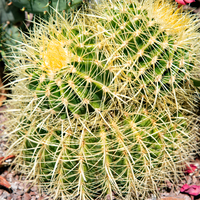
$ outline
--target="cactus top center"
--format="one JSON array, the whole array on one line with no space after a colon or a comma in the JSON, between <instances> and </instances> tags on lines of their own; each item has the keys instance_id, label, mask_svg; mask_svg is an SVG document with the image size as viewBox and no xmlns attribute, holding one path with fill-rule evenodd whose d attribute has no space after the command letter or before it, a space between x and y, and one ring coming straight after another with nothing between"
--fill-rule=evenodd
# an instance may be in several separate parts
<instances>
[{"instance_id":1,"label":"cactus top center","mask_svg":"<svg viewBox=\"0 0 200 200\"><path fill-rule=\"evenodd\" d=\"M176 7L170 3L169 3L158 1L158 2L154 4L153 14L156 20L160 25L161 23L161 28L165 29L170 34L176 34L178 35L182 33L187 29L190 24L190 17L187 15L183 15L181 10L182 8L177 9L177 7Z\"/></svg>"},{"instance_id":2,"label":"cactus top center","mask_svg":"<svg viewBox=\"0 0 200 200\"><path fill-rule=\"evenodd\" d=\"M42 65L43 70L47 71L47 73L51 73L49 74L55 73L64 67L71 63L71 58L72 60L73 55L64 45L62 42L55 40L50 40L52 41L48 42L45 48L42 48L45 50L41 52L41 53L43 60L43 67Z\"/></svg>"}]
</instances>

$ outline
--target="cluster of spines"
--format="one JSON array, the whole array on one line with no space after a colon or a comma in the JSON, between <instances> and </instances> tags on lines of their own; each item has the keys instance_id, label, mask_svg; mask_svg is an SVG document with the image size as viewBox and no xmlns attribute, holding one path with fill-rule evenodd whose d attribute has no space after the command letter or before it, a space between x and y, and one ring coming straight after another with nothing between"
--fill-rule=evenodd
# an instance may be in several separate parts
<instances>
[{"instance_id":1,"label":"cluster of spines","mask_svg":"<svg viewBox=\"0 0 200 200\"><path fill-rule=\"evenodd\" d=\"M64 197L68 199L73 196L79 196L80 199L94 199L100 196L104 196L113 192L123 199L127 195L136 195L138 197L149 192L148 185L151 185L151 191L158 189L157 184L166 180L170 180L173 175L178 175L177 166L181 169L183 160L179 162L179 154L185 155L184 160L186 157L189 150L190 152L189 140L194 139L195 135L188 134L190 130L186 119L179 114L172 117L165 113L148 113L145 109L134 113L110 111L104 114L105 121L101 119L96 126L91 126L90 123L82 125L78 123L72 127L64 122L57 124L52 129L52 124L45 123L44 128L37 128L31 124L21 129L16 136L15 140L20 148L18 163L22 158L25 169L30 171L30 177L34 177L48 188L49 187L54 190L54 196L56 191L57 197Z\"/></svg>"},{"instance_id":2,"label":"cluster of spines","mask_svg":"<svg viewBox=\"0 0 200 200\"><path fill-rule=\"evenodd\" d=\"M41 35L33 44L37 43L39 47L33 47L29 45L26 45L26 58L33 61L28 68L27 65L22 66L19 72L24 71L27 78L26 84L34 96L35 98L35 106L45 113L55 113L56 117L69 120L70 118L77 117L88 118L92 112L97 114L101 111L108 109L110 105L114 104L116 99L118 100L120 107L124 102L123 98L126 97L126 89L125 82L121 76L117 77L111 68L107 64L103 51L99 45L99 34L89 27L84 27L84 31L81 26L75 26L72 28L67 26L62 28L63 36L62 34L54 35L55 27L49 30L51 37L50 39ZM115 71L120 69L116 67Z\"/></svg>"},{"instance_id":3,"label":"cluster of spines","mask_svg":"<svg viewBox=\"0 0 200 200\"><path fill-rule=\"evenodd\" d=\"M184 39L179 31L181 27L184 30L189 20L180 20L182 23L175 25L179 28L176 33L173 29L165 29L165 24L158 24L159 20L157 20L148 16L148 8L140 10L133 2L125 5L120 2L118 6L109 5L112 8L105 12L105 20L101 20L102 28L106 30L104 35L107 39L106 45L113 46L115 47L110 51L113 56L112 62L117 66L118 65L120 70L125 73L121 73L125 81L127 80L130 90L130 97L139 99L141 99L143 95L150 104L155 105L158 98L166 98L169 94L175 98L177 98L178 94L185 85L193 85L191 78L191 71L196 70L196 57L191 52L192 45L191 45L193 38L196 33L193 34L185 32ZM176 13L174 14L170 13L175 19L179 20L180 16Z\"/></svg>"}]
</instances>

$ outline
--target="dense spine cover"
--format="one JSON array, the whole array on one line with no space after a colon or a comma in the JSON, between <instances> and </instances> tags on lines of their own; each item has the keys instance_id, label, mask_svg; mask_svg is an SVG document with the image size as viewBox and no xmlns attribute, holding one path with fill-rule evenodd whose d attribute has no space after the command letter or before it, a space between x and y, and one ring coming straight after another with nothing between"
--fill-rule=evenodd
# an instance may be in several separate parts
<instances>
[{"instance_id":1,"label":"dense spine cover","mask_svg":"<svg viewBox=\"0 0 200 200\"><path fill-rule=\"evenodd\" d=\"M8 130L10 130L10 147L8 153L18 155L15 161L16 169L22 170L37 182L43 190L50 191L54 198L71 199L77 197L81 199L91 199L104 198L108 194L112 199L112 192L121 199L143 199L151 193L157 193L159 187L167 180L177 182L182 173L182 167L188 156L192 154L196 147L197 130L192 111L194 103L191 94L196 92L192 80L196 74L198 63L196 52L198 45L195 38L198 36L196 24L194 19L169 5L164 3L153 3L149 1L142 3L131 1L117 1L97 6L96 10L78 13L67 20L58 13L47 22L42 20L37 25L35 21L34 31L30 32L30 37L24 37L24 42L18 47L13 47L13 53L7 56L7 66L13 72L9 75L16 78L11 84L12 92L11 99L7 101L7 105L10 109ZM186 112L185 102L189 102L190 107ZM103 14L96 11L103 10Z\"/></svg>"}]
</instances>

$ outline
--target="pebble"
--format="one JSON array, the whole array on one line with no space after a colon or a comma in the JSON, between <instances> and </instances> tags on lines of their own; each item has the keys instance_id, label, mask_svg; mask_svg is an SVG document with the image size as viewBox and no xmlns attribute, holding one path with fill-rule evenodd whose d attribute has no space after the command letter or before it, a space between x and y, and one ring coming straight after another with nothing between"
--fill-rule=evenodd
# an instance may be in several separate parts
<instances>
[{"instance_id":1,"label":"pebble","mask_svg":"<svg viewBox=\"0 0 200 200\"><path fill-rule=\"evenodd\" d=\"M38 191L38 190L37 186L33 186L32 188L31 186L31 191L35 191L34 192Z\"/></svg>"},{"instance_id":2,"label":"pebble","mask_svg":"<svg viewBox=\"0 0 200 200\"><path fill-rule=\"evenodd\" d=\"M5 171L0 175L5 178L7 176L8 172L9 171Z\"/></svg>"},{"instance_id":3,"label":"pebble","mask_svg":"<svg viewBox=\"0 0 200 200\"><path fill-rule=\"evenodd\" d=\"M16 181L19 180L19 175L16 175L14 178Z\"/></svg>"},{"instance_id":4,"label":"pebble","mask_svg":"<svg viewBox=\"0 0 200 200\"><path fill-rule=\"evenodd\" d=\"M24 196L24 200L30 200L31 199L31 195L27 193L25 193Z\"/></svg>"},{"instance_id":5,"label":"pebble","mask_svg":"<svg viewBox=\"0 0 200 200\"><path fill-rule=\"evenodd\" d=\"M16 194L13 194L11 195L12 199L13 200L17 199L20 195Z\"/></svg>"},{"instance_id":6,"label":"pebble","mask_svg":"<svg viewBox=\"0 0 200 200\"><path fill-rule=\"evenodd\" d=\"M185 198L179 198L179 197L163 197L163 198L161 198L161 200L186 200ZM187 200L189 200L187 199Z\"/></svg>"},{"instance_id":7,"label":"pebble","mask_svg":"<svg viewBox=\"0 0 200 200\"><path fill-rule=\"evenodd\" d=\"M18 190L16 190L13 192L19 196L20 196L25 192L22 190L16 189Z\"/></svg>"},{"instance_id":8,"label":"pebble","mask_svg":"<svg viewBox=\"0 0 200 200\"><path fill-rule=\"evenodd\" d=\"M31 184L30 183L26 184L28 183L24 183L24 188L25 192L29 192L30 190Z\"/></svg>"},{"instance_id":9,"label":"pebble","mask_svg":"<svg viewBox=\"0 0 200 200\"><path fill-rule=\"evenodd\" d=\"M9 194L7 191L4 191L2 195L1 193L1 197L2 199L7 197Z\"/></svg>"},{"instance_id":10,"label":"pebble","mask_svg":"<svg viewBox=\"0 0 200 200\"><path fill-rule=\"evenodd\" d=\"M40 200L44 200L44 197L41 196L37 199Z\"/></svg>"},{"instance_id":11,"label":"pebble","mask_svg":"<svg viewBox=\"0 0 200 200\"><path fill-rule=\"evenodd\" d=\"M24 183L20 183L18 186L18 189L22 190L23 188L24 190Z\"/></svg>"},{"instance_id":12,"label":"pebble","mask_svg":"<svg viewBox=\"0 0 200 200\"><path fill-rule=\"evenodd\" d=\"M31 196L35 196L36 194L36 193L32 191L29 193Z\"/></svg>"},{"instance_id":13,"label":"pebble","mask_svg":"<svg viewBox=\"0 0 200 200\"><path fill-rule=\"evenodd\" d=\"M20 183L18 182L11 183L13 182L10 183L11 185L12 190L17 190L18 189L18 185Z\"/></svg>"}]
</instances>

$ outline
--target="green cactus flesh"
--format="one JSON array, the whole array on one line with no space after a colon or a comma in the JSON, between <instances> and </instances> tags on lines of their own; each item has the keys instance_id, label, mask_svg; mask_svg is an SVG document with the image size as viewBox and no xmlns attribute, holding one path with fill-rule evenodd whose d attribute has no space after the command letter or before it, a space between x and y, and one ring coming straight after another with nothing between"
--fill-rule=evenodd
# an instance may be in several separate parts
<instances>
[{"instance_id":1,"label":"green cactus flesh","mask_svg":"<svg viewBox=\"0 0 200 200\"><path fill-rule=\"evenodd\" d=\"M143 3L117 1L97 6L97 10L93 11L81 11L67 20L58 13L50 17L48 22L38 19L29 35L24 37L24 42L17 46L13 46L12 55L7 55L7 66L12 73L8 74L15 79L10 85L12 90L11 99L7 100L9 122L6 129L10 132L8 154L17 154L14 163L16 167L32 178L56 199L92 199L103 198L108 194L112 199L112 191L121 199L143 199L151 193L156 194L164 181L168 180L176 182L181 174L181 169L186 159L196 148L196 136L194 119L191 111L186 113L183 105L186 100L193 100L189 97L193 90L193 85L191 79L195 74L197 64L196 51L199 44L195 38L198 36L196 23L194 19L174 9L168 4L159 4L148 1ZM163 106L159 107L164 101L168 102ZM104 10L104 14L97 11Z\"/></svg>"},{"instance_id":2,"label":"green cactus flesh","mask_svg":"<svg viewBox=\"0 0 200 200\"><path fill-rule=\"evenodd\" d=\"M24 19L24 13L18 8L13 5L8 5L8 2L7 2L3 0L1 0L0 3L0 24L5 24L9 22L9 23L16 24L23 21Z\"/></svg>"},{"instance_id":3,"label":"green cactus flesh","mask_svg":"<svg viewBox=\"0 0 200 200\"><path fill-rule=\"evenodd\" d=\"M62 0L50 0L52 1L46 0L12 0L13 4L19 8L27 11L33 13L42 13L48 11L50 11L51 7L52 7L58 11L64 11L62 10L68 11L68 10L73 8L74 9L81 5L81 4L85 2L86 1L78 0L73 1L69 0L70 1Z\"/></svg>"}]
</instances>

